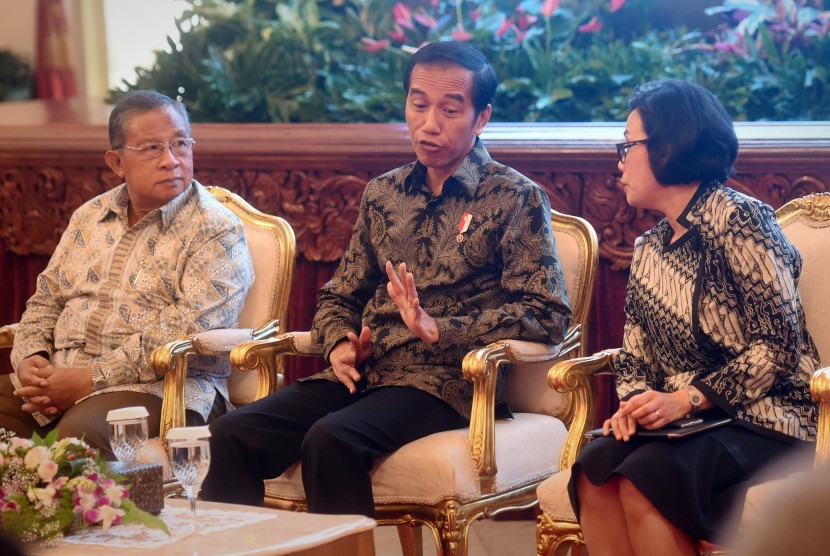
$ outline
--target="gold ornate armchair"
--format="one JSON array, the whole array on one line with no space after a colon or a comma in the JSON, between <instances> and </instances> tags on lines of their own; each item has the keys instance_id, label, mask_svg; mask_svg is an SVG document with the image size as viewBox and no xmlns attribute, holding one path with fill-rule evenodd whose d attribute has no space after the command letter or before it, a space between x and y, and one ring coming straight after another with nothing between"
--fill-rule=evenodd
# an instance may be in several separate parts
<instances>
[{"instance_id":1,"label":"gold ornate armchair","mask_svg":"<svg viewBox=\"0 0 830 556\"><path fill-rule=\"evenodd\" d=\"M185 383L188 355L193 354L228 356L232 347L245 341L276 336L286 318L290 288L294 270L296 244L293 230L287 222L281 218L260 212L237 195L223 188L212 186L207 189L226 207L241 219L245 227L247 247L251 253L256 276L254 283L246 298L237 328L206 331L191 338L173 341L157 348L151 355L151 363L156 370L164 373L165 386L162 410L160 439L152 439L141 460L165 464L165 478L171 478L166 466L164 437L171 427L185 426ZM233 405L245 405L279 388L282 378L282 361L278 357L269 368L262 367L258 375L233 371L227 383ZM12 346L17 323L0 328L0 348Z\"/></svg>"},{"instance_id":2,"label":"gold ornate armchair","mask_svg":"<svg viewBox=\"0 0 830 556\"><path fill-rule=\"evenodd\" d=\"M597 239L593 228L584 220L552 211L552 221L569 297L574 311L574 321L562 345L552 346L514 340L500 341L468 353L462 364L464 377L474 382L473 414L469 428L435 434L410 443L379 461L371 473L378 524L398 526L405 555L414 553L413 537L420 539L418 526L427 525L432 532L440 554L467 555L467 531L473 521L508 510L529 508L536 504L535 487L560 467L569 464L584 431L573 429L569 424L585 420L575 409L584 406L575 399L579 394L561 395L545 387L546 373L552 361L583 354L582 337L590 305L597 262ZM308 332L287 333L275 339L249 342L232 350L231 362L242 370L261 370L272 366L274 358L284 354L322 356L321 348L312 342ZM286 509L306 511L299 462L279 477L266 481L265 505ZM510 365L505 397L516 417L511 421L497 421L494 417L497 365Z\"/></svg>"},{"instance_id":3,"label":"gold ornate armchair","mask_svg":"<svg viewBox=\"0 0 830 556\"><path fill-rule=\"evenodd\" d=\"M209 186L209 191L227 208L241 219L245 228L246 242L252 258L255 275L254 283L248 293L239 319L238 328L205 331L190 338L176 340L159 347L152 353L151 363L157 372L164 373L165 385L160 429L161 449L165 447L164 439L169 428L185 426L185 382L188 358L192 354L220 356L228 357L233 347L248 340L277 336L287 316L289 294L294 272L296 243L293 229L284 219L258 211L239 196L221 187ZM281 386L283 364L281 358L277 358L272 367L260 369L259 375L233 370L228 380L230 402L237 406L247 404L276 390ZM153 454L151 449L144 457L153 461L167 461L163 454Z\"/></svg>"},{"instance_id":4,"label":"gold ornate armchair","mask_svg":"<svg viewBox=\"0 0 830 556\"><path fill-rule=\"evenodd\" d=\"M799 250L803 259L803 268L799 283L799 292L805 311L808 329L818 348L821 362L825 364L830 363L830 297L827 293L830 282L830 210L830 193L819 193L790 201L776 212L777 218L785 234ZM560 471L540 484L537 492L541 511L537 524L537 549L539 556L551 556L564 553L566 548L572 548L572 553L577 553L584 541L566 491L567 484L570 479L570 469L561 466ZM565 392L569 387L568 379L574 374L589 375L614 372L609 362L615 350L610 350L591 356L557 363L550 369L549 382L550 386ZM811 383L812 396L820 403L819 434L816 452L816 466L830 462L830 366L816 371ZM746 529L775 490L777 480L751 487L748 493L741 520L741 530ZM594 407L590 402L586 410L580 413L588 420L583 426L591 424L594 418Z\"/></svg>"}]
</instances>

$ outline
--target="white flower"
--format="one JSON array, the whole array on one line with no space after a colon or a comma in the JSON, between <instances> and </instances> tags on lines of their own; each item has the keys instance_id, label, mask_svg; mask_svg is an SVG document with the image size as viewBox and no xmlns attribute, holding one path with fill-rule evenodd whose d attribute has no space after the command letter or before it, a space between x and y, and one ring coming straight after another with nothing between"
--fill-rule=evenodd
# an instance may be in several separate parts
<instances>
[{"instance_id":1,"label":"white flower","mask_svg":"<svg viewBox=\"0 0 830 556\"><path fill-rule=\"evenodd\" d=\"M37 446L32 448L24 455L24 464L28 469L33 470L44 460L48 458L48 450L43 446Z\"/></svg>"},{"instance_id":2,"label":"white flower","mask_svg":"<svg viewBox=\"0 0 830 556\"><path fill-rule=\"evenodd\" d=\"M39 464L37 469L39 477L44 481L47 482L51 481L56 474L58 470L58 465L53 461L49 459L45 459Z\"/></svg>"},{"instance_id":3,"label":"white flower","mask_svg":"<svg viewBox=\"0 0 830 556\"><path fill-rule=\"evenodd\" d=\"M33 444L31 440L18 437L12 437L11 442L12 450L16 450L19 448L30 448Z\"/></svg>"},{"instance_id":4,"label":"white flower","mask_svg":"<svg viewBox=\"0 0 830 556\"><path fill-rule=\"evenodd\" d=\"M55 496L55 488L51 486L48 486L44 488L38 488L30 487L27 493L28 499L35 504L36 507L51 506Z\"/></svg>"},{"instance_id":5,"label":"white flower","mask_svg":"<svg viewBox=\"0 0 830 556\"><path fill-rule=\"evenodd\" d=\"M73 439L71 438L63 438L54 444L51 449L52 455L51 459L58 460L65 452L67 447Z\"/></svg>"},{"instance_id":6,"label":"white flower","mask_svg":"<svg viewBox=\"0 0 830 556\"><path fill-rule=\"evenodd\" d=\"M125 511L121 509L117 509L105 504L98 509L100 513L99 517L102 522L102 526L103 530L107 530L114 521L125 515Z\"/></svg>"}]
</instances>

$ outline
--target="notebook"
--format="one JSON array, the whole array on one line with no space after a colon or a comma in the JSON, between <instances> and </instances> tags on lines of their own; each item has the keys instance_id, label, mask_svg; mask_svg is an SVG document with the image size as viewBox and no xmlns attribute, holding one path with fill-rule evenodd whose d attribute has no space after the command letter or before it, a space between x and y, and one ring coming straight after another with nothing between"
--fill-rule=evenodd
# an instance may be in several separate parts
<instances>
[{"instance_id":1,"label":"notebook","mask_svg":"<svg viewBox=\"0 0 830 556\"><path fill-rule=\"evenodd\" d=\"M644 438L648 437L655 438L682 438L705 430L709 430L715 428L728 424L733 420L729 417L720 416L718 417L695 417L680 419L667 424L662 428L655 430L649 430L640 428L631 436ZM589 438L594 438L603 436L602 428L598 428L587 432L585 436Z\"/></svg>"}]
</instances>

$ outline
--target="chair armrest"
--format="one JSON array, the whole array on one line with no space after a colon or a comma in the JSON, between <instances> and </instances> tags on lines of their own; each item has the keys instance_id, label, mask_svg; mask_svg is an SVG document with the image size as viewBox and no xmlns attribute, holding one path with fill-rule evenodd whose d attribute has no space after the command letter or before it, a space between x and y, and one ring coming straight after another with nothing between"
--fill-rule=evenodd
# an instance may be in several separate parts
<instances>
[{"instance_id":1,"label":"chair armrest","mask_svg":"<svg viewBox=\"0 0 830 556\"><path fill-rule=\"evenodd\" d=\"M469 437L473 460L480 482L482 493L494 492L497 467L495 459L495 399L499 365L517 363L535 363L557 360L579 349L581 336L581 328L576 326L571 328L562 344L550 345L511 339L495 342L487 346L468 352L462 363L462 373L464 378L473 382L473 395Z\"/></svg>"},{"instance_id":2,"label":"chair armrest","mask_svg":"<svg viewBox=\"0 0 830 556\"><path fill-rule=\"evenodd\" d=\"M562 343L556 345L512 339L502 340L497 343L505 345L507 349L506 356L510 363L526 363L553 362L578 350L581 345L580 341L581 325L574 325L568 332Z\"/></svg>"},{"instance_id":3,"label":"chair armrest","mask_svg":"<svg viewBox=\"0 0 830 556\"><path fill-rule=\"evenodd\" d=\"M0 348L12 348L13 346L15 335L18 325L18 323L1 326L0 329Z\"/></svg>"},{"instance_id":4,"label":"chair armrest","mask_svg":"<svg viewBox=\"0 0 830 556\"><path fill-rule=\"evenodd\" d=\"M813 399L819 404L819 423L815 462L817 468L830 463L830 366L816 371L811 381L811 391Z\"/></svg>"},{"instance_id":5,"label":"chair armrest","mask_svg":"<svg viewBox=\"0 0 830 556\"><path fill-rule=\"evenodd\" d=\"M310 332L289 332L278 336L264 339L258 339L240 344L231 350L230 358L231 364L241 371L245 372L254 371L258 372L258 385L257 400L281 388L284 380L279 356L284 355L311 356L323 356L323 347L312 341Z\"/></svg>"},{"instance_id":6,"label":"chair armrest","mask_svg":"<svg viewBox=\"0 0 830 556\"><path fill-rule=\"evenodd\" d=\"M612 373L611 360L617 349L611 349L586 357L576 358L559 362L552 366L548 374L548 385L559 392L566 394L568 399L563 418L568 431L559 464L559 471L570 468L582 447L588 442L584 434L593 428L595 413L595 405L593 387L593 377L598 374Z\"/></svg>"},{"instance_id":7,"label":"chair armrest","mask_svg":"<svg viewBox=\"0 0 830 556\"><path fill-rule=\"evenodd\" d=\"M190 354L214 355L229 354L233 347L230 342L272 336L279 332L279 320L273 320L255 329L219 329L199 333L190 338L172 341L156 348L151 355L151 365L155 372L164 376L164 385L160 429L160 434L165 451L167 448L166 434L172 428L185 426L185 381L187 377L188 366L187 359Z\"/></svg>"}]
</instances>

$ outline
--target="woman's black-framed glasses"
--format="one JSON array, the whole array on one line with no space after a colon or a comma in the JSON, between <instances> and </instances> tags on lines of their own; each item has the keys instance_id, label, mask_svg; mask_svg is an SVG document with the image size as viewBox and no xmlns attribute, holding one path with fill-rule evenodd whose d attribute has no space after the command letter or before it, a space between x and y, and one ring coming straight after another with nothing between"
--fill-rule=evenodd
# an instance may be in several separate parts
<instances>
[{"instance_id":1,"label":"woman's black-framed glasses","mask_svg":"<svg viewBox=\"0 0 830 556\"><path fill-rule=\"evenodd\" d=\"M620 162L624 164L626 160L628 152L630 148L639 144L644 144L648 142L648 139L642 139L640 140L620 143L616 144L618 155Z\"/></svg>"}]
</instances>

